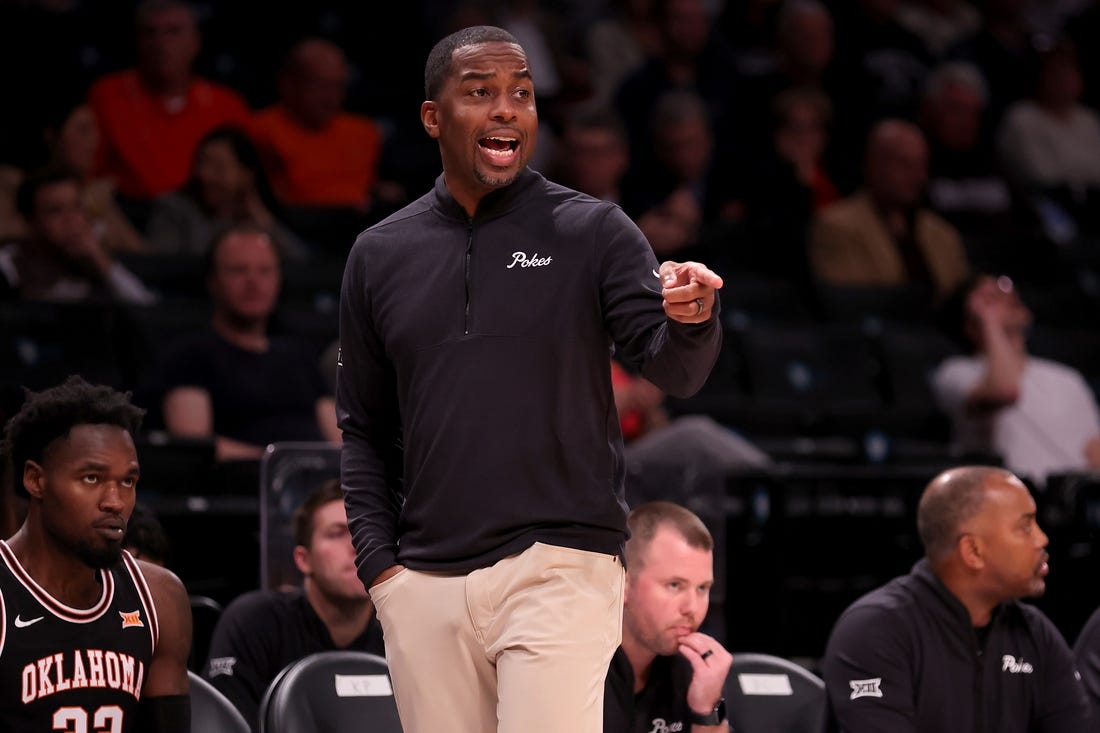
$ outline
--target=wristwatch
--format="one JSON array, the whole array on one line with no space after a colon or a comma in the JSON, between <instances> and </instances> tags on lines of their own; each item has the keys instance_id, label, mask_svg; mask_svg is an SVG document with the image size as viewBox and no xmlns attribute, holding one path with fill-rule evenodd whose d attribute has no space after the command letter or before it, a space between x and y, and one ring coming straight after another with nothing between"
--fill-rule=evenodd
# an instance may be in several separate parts
<instances>
[{"instance_id":1,"label":"wristwatch","mask_svg":"<svg viewBox=\"0 0 1100 733\"><path fill-rule=\"evenodd\" d=\"M727 715L725 699L721 698L712 711L706 714L701 714L691 710L691 721L693 725L709 726L713 726L721 724L727 719Z\"/></svg>"}]
</instances>

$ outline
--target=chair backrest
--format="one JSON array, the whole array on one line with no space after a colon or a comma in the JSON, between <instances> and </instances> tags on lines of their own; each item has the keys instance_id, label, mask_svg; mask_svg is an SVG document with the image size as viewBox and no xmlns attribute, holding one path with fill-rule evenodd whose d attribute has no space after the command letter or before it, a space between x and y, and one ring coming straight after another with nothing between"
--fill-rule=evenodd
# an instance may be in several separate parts
<instances>
[{"instance_id":1,"label":"chair backrest","mask_svg":"<svg viewBox=\"0 0 1100 733\"><path fill-rule=\"evenodd\" d=\"M189 669L197 673L201 674L205 665L214 629L223 609L220 603L212 598L201 595L192 594L189 596L192 618L192 643L188 663Z\"/></svg>"},{"instance_id":2,"label":"chair backrest","mask_svg":"<svg viewBox=\"0 0 1100 733\"><path fill-rule=\"evenodd\" d=\"M270 684L259 705L260 733L281 733L286 730L298 733L318 733L330 731L355 731L359 733L402 733L386 661L383 657L360 651L341 650L315 653L290 664Z\"/></svg>"},{"instance_id":3,"label":"chair backrest","mask_svg":"<svg viewBox=\"0 0 1100 733\"><path fill-rule=\"evenodd\" d=\"M251 733L249 724L227 697L196 673L189 671L191 715L191 733Z\"/></svg>"},{"instance_id":4,"label":"chair backrest","mask_svg":"<svg viewBox=\"0 0 1100 733\"><path fill-rule=\"evenodd\" d=\"M293 550L295 546L292 523L294 513L308 495L326 481L340 476L340 448L329 443L286 441L268 445L260 462L260 588L275 589L285 585L297 585L301 583L301 575L293 561Z\"/></svg>"},{"instance_id":5,"label":"chair backrest","mask_svg":"<svg viewBox=\"0 0 1100 733\"><path fill-rule=\"evenodd\" d=\"M878 376L879 367L871 343L865 331L858 325L834 323L825 325L817 324L751 326L735 331L744 359L744 372L752 404L745 430L752 434L848 434L861 434L876 423L884 407ZM739 419L735 424L744 425Z\"/></svg>"},{"instance_id":6,"label":"chair backrest","mask_svg":"<svg viewBox=\"0 0 1100 733\"><path fill-rule=\"evenodd\" d=\"M725 689L728 716L733 729L741 733L821 733L825 730L826 716L826 695L824 682L810 671L782 657L756 653L734 653Z\"/></svg>"}]
</instances>

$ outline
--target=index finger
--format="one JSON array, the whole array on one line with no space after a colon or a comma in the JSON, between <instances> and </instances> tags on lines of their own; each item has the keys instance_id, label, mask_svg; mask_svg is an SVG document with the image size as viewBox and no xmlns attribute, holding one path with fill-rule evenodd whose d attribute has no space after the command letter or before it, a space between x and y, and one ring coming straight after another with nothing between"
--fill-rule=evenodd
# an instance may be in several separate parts
<instances>
[{"instance_id":1,"label":"index finger","mask_svg":"<svg viewBox=\"0 0 1100 733\"><path fill-rule=\"evenodd\" d=\"M665 288L698 283L706 287L718 289L723 286L723 279L703 264L691 261L682 263L673 261L665 261L660 264L659 272L662 284Z\"/></svg>"},{"instance_id":2,"label":"index finger","mask_svg":"<svg viewBox=\"0 0 1100 733\"><path fill-rule=\"evenodd\" d=\"M689 271L691 280L714 289L720 289L724 283L720 276L704 265L697 263L688 263L691 267Z\"/></svg>"},{"instance_id":3,"label":"index finger","mask_svg":"<svg viewBox=\"0 0 1100 733\"><path fill-rule=\"evenodd\" d=\"M697 631L683 637L679 640L680 644L691 649L695 653L700 656L709 650L713 650L718 645L717 641L708 635Z\"/></svg>"}]
</instances>

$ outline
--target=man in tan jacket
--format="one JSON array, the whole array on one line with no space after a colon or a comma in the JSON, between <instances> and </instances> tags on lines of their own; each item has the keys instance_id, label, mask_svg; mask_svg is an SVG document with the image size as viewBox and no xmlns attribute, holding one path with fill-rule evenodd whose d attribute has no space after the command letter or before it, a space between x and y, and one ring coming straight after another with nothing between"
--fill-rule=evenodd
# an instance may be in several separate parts
<instances>
[{"instance_id":1,"label":"man in tan jacket","mask_svg":"<svg viewBox=\"0 0 1100 733\"><path fill-rule=\"evenodd\" d=\"M927 181L928 147L917 125L902 120L888 119L878 123L870 133L866 153L864 185L854 194L825 208L813 222L809 243L809 257L814 275L821 283L837 286L867 286L878 287L907 286L926 287L931 295L938 298L949 292L967 276L969 269L966 253L958 233L950 224L921 204Z\"/></svg>"}]
</instances>

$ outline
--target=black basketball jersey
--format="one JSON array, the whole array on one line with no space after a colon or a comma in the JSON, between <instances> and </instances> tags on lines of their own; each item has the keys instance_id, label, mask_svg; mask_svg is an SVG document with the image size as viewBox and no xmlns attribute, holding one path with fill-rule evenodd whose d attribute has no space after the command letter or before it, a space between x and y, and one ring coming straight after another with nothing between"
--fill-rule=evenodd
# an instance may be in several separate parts
<instances>
[{"instance_id":1,"label":"black basketball jersey","mask_svg":"<svg viewBox=\"0 0 1100 733\"><path fill-rule=\"evenodd\" d=\"M89 609L76 609L61 603L47 593L25 571L6 542L0 541L0 733L121 733L132 730L138 701L158 637L158 622L150 591L136 561L124 550L121 561L99 573L103 591L100 600Z\"/></svg>"}]
</instances>

